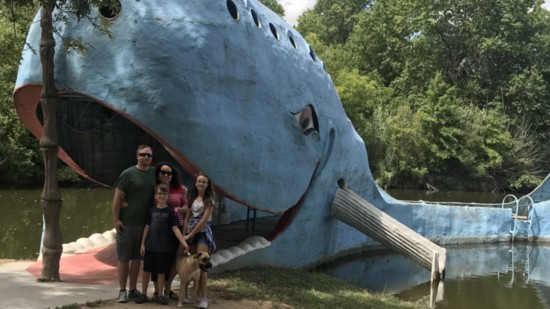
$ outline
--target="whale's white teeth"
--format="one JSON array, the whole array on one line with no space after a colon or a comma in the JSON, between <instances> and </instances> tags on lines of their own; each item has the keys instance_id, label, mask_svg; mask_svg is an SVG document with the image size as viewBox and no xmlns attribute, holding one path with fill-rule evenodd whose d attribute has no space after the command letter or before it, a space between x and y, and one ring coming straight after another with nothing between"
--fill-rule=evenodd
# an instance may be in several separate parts
<instances>
[{"instance_id":1,"label":"whale's white teeth","mask_svg":"<svg viewBox=\"0 0 550 309\"><path fill-rule=\"evenodd\" d=\"M264 237L255 235L257 236L252 236L235 246L225 249L220 250L211 256L211 261L213 267L227 263L236 258L242 256L259 249L265 248L270 246L271 242L265 239ZM92 235L88 238L82 238L67 244L63 244L63 255L71 255L83 252L110 244L115 243L116 239L116 233L115 229L106 231L102 234L97 233Z\"/></svg>"},{"instance_id":2,"label":"whale's white teeth","mask_svg":"<svg viewBox=\"0 0 550 309\"><path fill-rule=\"evenodd\" d=\"M227 249L223 249L218 251L212 255L211 260L213 267L226 263L238 257L259 249L265 248L270 246L271 242L260 236L252 236L247 239L236 246L231 247Z\"/></svg>"},{"instance_id":3,"label":"whale's white teeth","mask_svg":"<svg viewBox=\"0 0 550 309\"><path fill-rule=\"evenodd\" d=\"M74 242L68 243L62 245L63 249L62 253L63 256L76 254L85 252L89 250L111 244L116 242L116 229L112 229L100 234L101 233L96 233L87 238L80 238ZM41 252L39 258L41 260Z\"/></svg>"}]
</instances>

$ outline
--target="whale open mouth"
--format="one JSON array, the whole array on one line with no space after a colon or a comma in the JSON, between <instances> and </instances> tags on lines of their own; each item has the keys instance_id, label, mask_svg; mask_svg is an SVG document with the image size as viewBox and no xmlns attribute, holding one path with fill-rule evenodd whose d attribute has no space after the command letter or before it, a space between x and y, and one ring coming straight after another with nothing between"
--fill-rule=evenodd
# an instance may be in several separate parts
<instances>
[{"instance_id":1,"label":"whale open mouth","mask_svg":"<svg viewBox=\"0 0 550 309\"><path fill-rule=\"evenodd\" d=\"M144 144L152 147L154 155L153 165L164 160L180 166L182 182L187 184L192 182L193 177L198 171L194 164L168 145L158 136L144 127L129 115L91 97L76 92L60 92L60 101L57 107L57 120L59 151L59 158L79 174L97 183L107 186L113 186L121 171L129 166L135 165L135 153L137 145ZM238 218L233 222L222 222L221 216L214 214L212 224L219 251L211 257L213 265L219 265L252 251L266 247L291 224L297 213L307 192L305 192L296 204L291 206L283 212L278 213L251 205L228 193L212 179L217 194L223 199L230 199L247 210L247 218ZM14 98L17 111L25 126L39 139L42 133L43 112L39 102L41 85L35 84L22 86L15 91ZM220 214L222 206L220 202L217 210ZM263 215L256 219L257 210Z\"/></svg>"}]
</instances>

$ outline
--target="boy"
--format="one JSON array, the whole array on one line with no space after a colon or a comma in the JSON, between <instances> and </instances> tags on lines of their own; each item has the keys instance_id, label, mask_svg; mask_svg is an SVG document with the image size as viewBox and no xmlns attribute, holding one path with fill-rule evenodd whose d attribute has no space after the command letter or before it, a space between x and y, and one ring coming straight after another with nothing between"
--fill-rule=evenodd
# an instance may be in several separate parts
<instances>
[{"instance_id":1,"label":"boy","mask_svg":"<svg viewBox=\"0 0 550 309\"><path fill-rule=\"evenodd\" d=\"M145 227L143 233L141 245L141 253L144 257L142 284L142 289L143 297L139 298L135 303L143 303L147 301L147 290L151 272L158 272L158 302L163 305L169 304L167 298L163 295L165 279L169 275L175 254L174 255L171 233L174 233L186 252L188 250L188 246L181 232L178 227L178 220L172 209L168 207L166 203L169 191L169 187L164 184L160 184L155 187L155 191L156 206L149 208L147 214Z\"/></svg>"}]
</instances>

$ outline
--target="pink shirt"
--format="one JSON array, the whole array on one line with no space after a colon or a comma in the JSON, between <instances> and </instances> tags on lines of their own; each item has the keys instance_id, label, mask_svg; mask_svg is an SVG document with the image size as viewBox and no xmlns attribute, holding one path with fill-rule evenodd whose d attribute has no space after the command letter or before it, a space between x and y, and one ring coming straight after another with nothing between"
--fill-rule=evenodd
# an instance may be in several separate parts
<instances>
[{"instance_id":1,"label":"pink shirt","mask_svg":"<svg viewBox=\"0 0 550 309\"><path fill-rule=\"evenodd\" d=\"M184 207L184 209L188 207L187 198L187 189L183 186L177 188L170 188L170 190L166 204L170 207L172 207L176 215L181 226L183 226L184 222L184 214L179 212L177 208Z\"/></svg>"}]
</instances>

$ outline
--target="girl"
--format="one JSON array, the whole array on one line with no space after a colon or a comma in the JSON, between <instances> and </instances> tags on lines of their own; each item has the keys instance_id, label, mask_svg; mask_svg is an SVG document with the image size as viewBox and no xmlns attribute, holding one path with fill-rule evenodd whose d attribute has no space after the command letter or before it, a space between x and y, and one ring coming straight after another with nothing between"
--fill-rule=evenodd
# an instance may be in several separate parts
<instances>
[{"instance_id":1,"label":"girl","mask_svg":"<svg viewBox=\"0 0 550 309\"><path fill-rule=\"evenodd\" d=\"M190 212L188 212L185 219L185 223L187 227L187 234L184 238L196 249L195 252L207 252L211 254L215 252L216 246L214 241L210 224L214 205L213 191L209 177L200 173L195 177L195 181L189 195ZM198 288L199 303L196 308L208 308L207 291L207 273L202 271L199 281Z\"/></svg>"}]
</instances>

